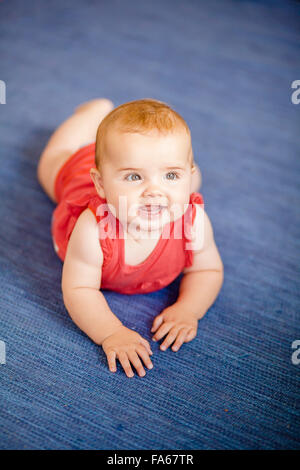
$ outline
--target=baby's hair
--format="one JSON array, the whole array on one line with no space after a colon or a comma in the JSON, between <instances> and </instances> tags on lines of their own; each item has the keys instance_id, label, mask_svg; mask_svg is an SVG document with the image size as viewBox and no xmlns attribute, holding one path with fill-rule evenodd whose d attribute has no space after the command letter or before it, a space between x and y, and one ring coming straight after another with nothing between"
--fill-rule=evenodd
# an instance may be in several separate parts
<instances>
[{"instance_id":1,"label":"baby's hair","mask_svg":"<svg viewBox=\"0 0 300 470\"><path fill-rule=\"evenodd\" d=\"M181 129L185 130L190 137L190 130L185 120L174 110L170 106L163 102L149 98L145 99L137 100L125 103L112 110L101 122L97 130L95 160L96 167L100 170L103 154L103 146L106 134L109 128L113 127L120 132L125 132L146 134L153 130L156 130L163 134L167 134L174 131ZM191 155L191 167L194 163L192 153Z\"/></svg>"}]
</instances>

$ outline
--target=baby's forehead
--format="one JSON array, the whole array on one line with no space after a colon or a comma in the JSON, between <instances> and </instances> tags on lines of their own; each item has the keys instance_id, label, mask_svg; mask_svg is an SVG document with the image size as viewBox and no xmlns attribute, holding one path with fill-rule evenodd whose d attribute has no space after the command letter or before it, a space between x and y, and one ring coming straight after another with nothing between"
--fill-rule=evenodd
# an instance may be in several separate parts
<instances>
[{"instance_id":1,"label":"baby's forehead","mask_svg":"<svg viewBox=\"0 0 300 470\"><path fill-rule=\"evenodd\" d=\"M189 149L191 146L191 137L184 128L173 129L166 132L162 132L156 129L152 129L151 131L143 132L139 131L133 132L131 131L121 130L114 126L107 132L105 140L105 147L107 151L113 151L121 147L123 151L127 149L131 150L138 147L143 147L148 148L149 146L153 146L153 148L162 148L165 146L173 150L180 147L180 150L185 149Z\"/></svg>"},{"instance_id":2,"label":"baby's forehead","mask_svg":"<svg viewBox=\"0 0 300 470\"><path fill-rule=\"evenodd\" d=\"M161 165L169 166L177 164L183 166L187 164L191 146L190 141L187 135L181 132L176 134L172 133L165 134L151 133L144 134L138 133L115 133L113 138L108 141L107 154L112 164L126 163L135 167L140 167L152 165L154 166Z\"/></svg>"},{"instance_id":3,"label":"baby's forehead","mask_svg":"<svg viewBox=\"0 0 300 470\"><path fill-rule=\"evenodd\" d=\"M103 142L102 164L102 168L109 167L114 171L119 171L120 168L136 168L145 169L153 167L157 168L174 167L185 167L189 166L192 159L192 148L190 135L184 130L180 129L180 131L163 133L157 131L153 131L145 133L120 130L114 126L107 132Z\"/></svg>"}]
</instances>

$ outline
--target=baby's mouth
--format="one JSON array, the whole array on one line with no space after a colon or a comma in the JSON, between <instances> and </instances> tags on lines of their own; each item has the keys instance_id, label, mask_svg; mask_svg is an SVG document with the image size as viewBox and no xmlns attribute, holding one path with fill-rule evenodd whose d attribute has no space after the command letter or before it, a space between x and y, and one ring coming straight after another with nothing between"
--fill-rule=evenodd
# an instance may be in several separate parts
<instances>
[{"instance_id":1,"label":"baby's mouth","mask_svg":"<svg viewBox=\"0 0 300 470\"><path fill-rule=\"evenodd\" d=\"M166 207L167 206L157 205L144 205L139 207L139 213L140 215L148 218L149 216L151 217L160 215Z\"/></svg>"}]
</instances>

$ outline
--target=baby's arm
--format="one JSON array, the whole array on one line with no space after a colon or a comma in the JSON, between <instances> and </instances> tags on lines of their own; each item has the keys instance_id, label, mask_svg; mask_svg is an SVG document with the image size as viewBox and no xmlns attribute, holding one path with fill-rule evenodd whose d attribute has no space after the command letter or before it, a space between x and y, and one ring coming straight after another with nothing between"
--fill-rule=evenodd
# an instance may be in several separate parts
<instances>
[{"instance_id":1,"label":"baby's arm","mask_svg":"<svg viewBox=\"0 0 300 470\"><path fill-rule=\"evenodd\" d=\"M83 331L97 344L102 346L108 360L110 371L116 371L116 358L118 358L128 376L133 376L130 361L141 375L146 375L137 354L141 356L147 366L151 368L152 364L148 354L152 353L149 343L136 332L125 327L119 319L114 315L100 290L103 255L99 241L97 222L89 208L82 212L77 221L70 237L63 267L61 284L64 303L69 314L77 326Z\"/></svg>"},{"instance_id":2,"label":"baby's arm","mask_svg":"<svg viewBox=\"0 0 300 470\"><path fill-rule=\"evenodd\" d=\"M161 345L161 349L165 350L174 342L172 350L177 351L181 346L185 342L191 341L196 336L197 330L198 320L203 317L215 300L223 284L224 270L222 261L214 240L213 229L210 220L202 207L197 205L197 211L193 229L195 234L193 264L189 267L182 270L184 275L180 284L178 300L155 318L151 331L155 333L153 339L159 340L168 333L167 337Z\"/></svg>"}]
</instances>

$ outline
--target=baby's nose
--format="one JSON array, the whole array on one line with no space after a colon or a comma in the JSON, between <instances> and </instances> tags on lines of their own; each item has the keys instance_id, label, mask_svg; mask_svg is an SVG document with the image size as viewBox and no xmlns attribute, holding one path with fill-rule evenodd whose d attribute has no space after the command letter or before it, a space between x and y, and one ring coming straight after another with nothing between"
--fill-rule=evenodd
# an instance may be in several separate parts
<instances>
[{"instance_id":1,"label":"baby's nose","mask_svg":"<svg viewBox=\"0 0 300 470\"><path fill-rule=\"evenodd\" d=\"M143 194L144 197L156 197L158 195L162 195L162 191L160 187L159 186L151 185L151 186L149 185L145 190Z\"/></svg>"}]
</instances>

